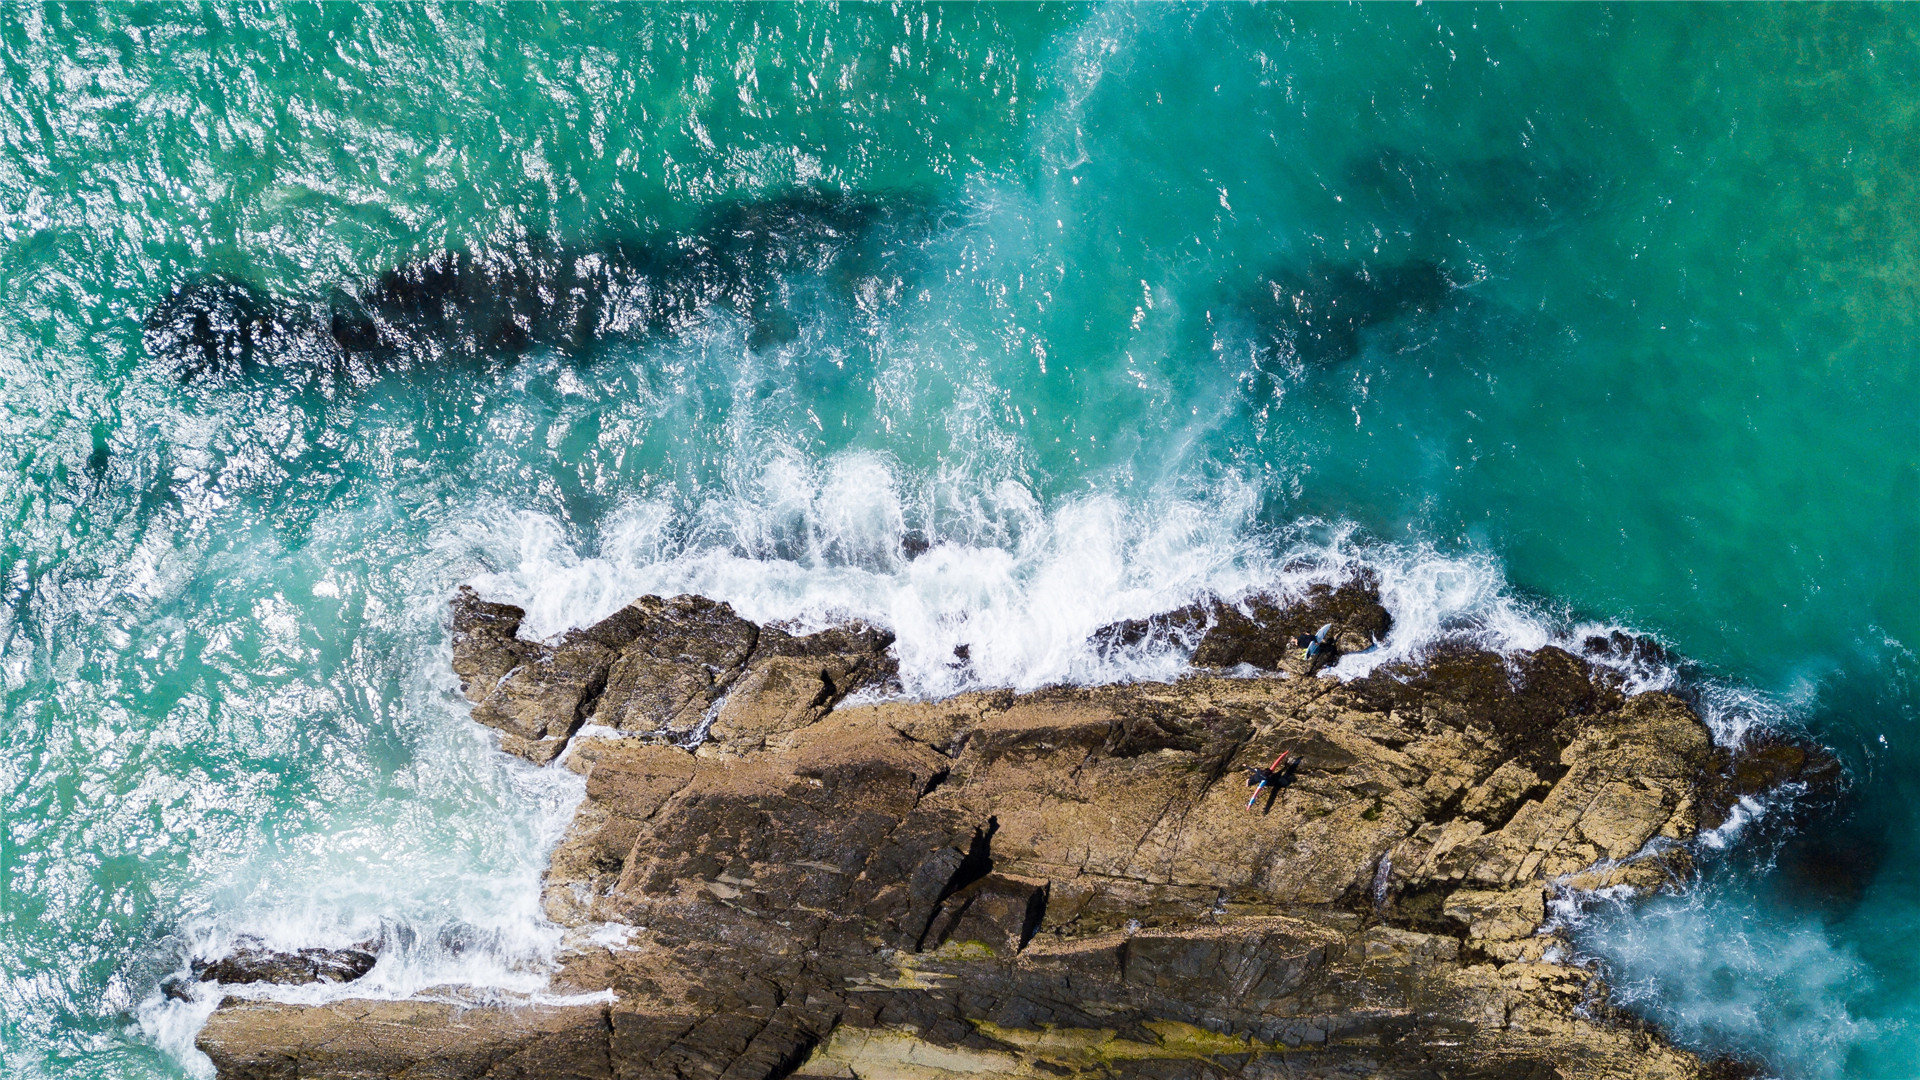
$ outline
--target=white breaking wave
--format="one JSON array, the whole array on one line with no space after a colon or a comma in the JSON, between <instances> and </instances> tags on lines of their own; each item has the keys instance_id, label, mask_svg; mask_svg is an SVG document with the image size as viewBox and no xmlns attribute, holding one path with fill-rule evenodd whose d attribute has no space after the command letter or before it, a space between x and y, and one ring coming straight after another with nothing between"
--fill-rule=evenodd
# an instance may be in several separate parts
<instances>
[{"instance_id":1,"label":"white breaking wave","mask_svg":"<svg viewBox=\"0 0 1920 1080\"><path fill-rule=\"evenodd\" d=\"M1366 540L1353 525L1308 521L1277 530L1259 525L1260 491L1252 484L1229 480L1206 494L1131 501L1107 493L1067 497L1050 507L1010 480L960 499L905 478L882 454L847 453L813 464L790 455L777 458L749 489L703 500L695 517L665 498L634 502L602 525L597 536L579 536L550 515L506 507L481 508L442 535L442 543L495 568L471 581L483 596L527 608L523 635L544 639L600 620L640 595L695 593L726 601L747 618L816 627L857 617L893 630L907 694L932 699L979 687L1033 687L1176 677L1188 666L1180 641L1102 652L1088 639L1103 625L1162 613L1212 597L1234 602L1255 594L1298 597L1311 587L1373 576L1394 627L1375 648L1343 657L1329 674L1347 680L1389 663L1416 660L1442 642L1460 642L1505 653L1557 644L1619 670L1631 692L1673 687L1678 673L1664 662L1588 650L1584 641L1630 630L1614 624L1572 620L1517 596L1492 555ZM1753 696L1709 717L1718 732L1735 735L1765 702ZM933 504L968 505L971 516L946 516L937 529L917 526ZM903 547L916 538L928 548L910 559Z\"/></svg>"},{"instance_id":2,"label":"white breaking wave","mask_svg":"<svg viewBox=\"0 0 1920 1080\"><path fill-rule=\"evenodd\" d=\"M540 910L540 874L584 795L584 780L566 769L544 769L493 751L494 737L466 717L441 639L402 661L402 706L422 719L429 738L399 781L404 790L373 806L346 806L324 812L314 830L291 838L223 884L170 938L171 979L187 992L183 1001L154 990L130 1009L143 1038L172 1055L195 1077L213 1077L213 1064L193 1043L223 993L191 981L190 962L219 959L244 946L288 953L307 948L371 947L379 958L370 972L350 983L254 984L226 988L225 996L314 1004L349 998L397 999L439 994L470 1000L492 997L542 1000L563 934ZM481 793L471 804L442 805L450 788Z\"/></svg>"},{"instance_id":3,"label":"white breaking wave","mask_svg":"<svg viewBox=\"0 0 1920 1080\"><path fill-rule=\"evenodd\" d=\"M1761 920L1730 899L1732 886L1710 883L1644 900L1625 887L1563 897L1551 912L1559 925L1584 944L1603 943L1612 1002L1649 1013L1671 1037L1709 1053L1743 1053L1766 1046L1766 1075L1800 1077L1846 1076L1848 1049L1884 1031L1887 1024L1851 1014L1846 999L1871 980L1871 968L1848 946L1835 942L1817 915L1777 909Z\"/></svg>"}]
</instances>

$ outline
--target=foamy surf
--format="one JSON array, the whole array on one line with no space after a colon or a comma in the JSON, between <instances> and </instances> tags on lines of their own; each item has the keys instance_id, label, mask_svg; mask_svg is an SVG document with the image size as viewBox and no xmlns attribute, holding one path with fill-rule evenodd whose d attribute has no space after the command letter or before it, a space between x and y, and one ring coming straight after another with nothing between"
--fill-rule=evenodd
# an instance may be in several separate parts
<instances>
[{"instance_id":1,"label":"foamy surf","mask_svg":"<svg viewBox=\"0 0 1920 1080\"><path fill-rule=\"evenodd\" d=\"M456 701L444 640L412 651L404 666L408 686L402 700L434 737L411 770L421 803L404 795L389 805L343 809L330 816L335 830L305 836L227 877L157 947L165 965L152 989L128 1010L142 1038L170 1054L194 1077L211 1078L213 1065L193 1044L199 1030L224 997L316 1004L352 998L454 997L463 1000L549 1000L549 973L563 933L539 911L539 877L585 791L580 777L565 769L542 769L491 751L492 741ZM192 963L224 958L243 946L283 954L308 949L366 948L378 957L371 970L351 982L257 983L223 986L193 981ZM451 785L486 793L475 803L440 806Z\"/></svg>"},{"instance_id":2,"label":"foamy surf","mask_svg":"<svg viewBox=\"0 0 1920 1080\"><path fill-rule=\"evenodd\" d=\"M1818 916L1777 910L1761 921L1727 901L1731 888L1724 882L1704 881L1662 896L1636 899L1628 889L1605 890L1566 898L1554 909L1562 928L1608 973L1612 1003L1649 1016L1671 1037L1708 1053L1748 1054L1756 1044L1769 1047L1761 1076L1784 1077L1840 1075L1846 1070L1849 1046L1884 1032L1887 1026L1852 1014L1845 993L1871 985L1871 969L1853 950L1835 940Z\"/></svg>"},{"instance_id":3,"label":"foamy surf","mask_svg":"<svg viewBox=\"0 0 1920 1080\"><path fill-rule=\"evenodd\" d=\"M1455 642L1506 653L1558 644L1619 672L1630 692L1676 686L1680 673L1663 657L1608 645L1635 632L1618 624L1572 618L1518 596L1492 555L1370 540L1351 524L1309 520L1276 529L1259 523L1260 491L1250 483L1225 481L1203 495L1133 500L1101 494L1068 497L1049 507L1010 480L946 504L970 506L970 516L926 521L936 480L909 481L881 454L848 453L813 464L783 456L751 490L704 497L692 513L666 499L636 501L603 523L596 535L580 535L547 514L505 507L480 507L438 538L448 553L493 567L471 581L484 596L527 608L523 634L545 639L603 618L639 595L696 593L729 602L747 618L813 627L855 617L893 630L906 692L929 699L983 687L1015 688L1172 678L1186 669L1186 650L1178 639L1158 639L1142 649L1101 651L1089 639L1098 628L1215 598L1234 603L1256 594L1297 598L1312 587L1371 577L1393 619L1393 629L1374 648L1342 657L1331 676L1357 678L1385 664L1416 661L1439 645ZM1751 694L1716 711L1716 731L1734 734L1766 705ZM873 506L859 515L845 509L861 499Z\"/></svg>"}]
</instances>

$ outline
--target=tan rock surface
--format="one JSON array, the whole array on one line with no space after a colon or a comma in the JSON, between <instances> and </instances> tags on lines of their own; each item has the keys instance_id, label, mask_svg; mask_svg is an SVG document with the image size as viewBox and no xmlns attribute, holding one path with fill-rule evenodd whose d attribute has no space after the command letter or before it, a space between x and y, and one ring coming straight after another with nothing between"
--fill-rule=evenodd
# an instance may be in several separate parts
<instances>
[{"instance_id":1,"label":"tan rock surface","mask_svg":"<svg viewBox=\"0 0 1920 1080\"><path fill-rule=\"evenodd\" d=\"M602 1013L481 1007L430 1016L419 1003L222 1007L200 1038L226 1077L557 1077L928 1080L986 1077L1698 1077L1703 1064L1612 1013L1592 972L1559 963L1545 902L1570 879L1653 887L1684 868L1684 841L1700 827L1697 793L1727 783L1737 766L1680 700L1658 692L1626 698L1582 661L1555 648L1511 658L1461 651L1347 684L1311 676L1299 650L1260 636L1257 605L1239 613L1215 651L1278 665L1262 678L1197 674L1176 682L833 707L857 682L885 669L864 627L805 639L760 629L750 645L712 610L678 598L652 610L691 610L728 631L722 645L659 648L588 630L555 646L533 646L502 630L516 618L466 597L456 621L456 659L482 720L512 712L526 738L570 730L568 693L500 697L517 667L586 643L681 672L648 677L690 702L719 701L710 740L693 752L657 739L583 739L566 760L587 774L587 796L545 882L546 912L575 933L554 991L615 994ZM1285 751L1292 765L1249 809L1243 770ZM1363 617L1365 600L1344 589L1309 599ZM685 706L668 703L637 726L685 724ZM630 928L617 948L586 944L604 923ZM540 700L557 711L544 722L525 715ZM412 1035L431 1023L468 1034ZM1320 615L1290 614L1287 633Z\"/></svg>"}]
</instances>

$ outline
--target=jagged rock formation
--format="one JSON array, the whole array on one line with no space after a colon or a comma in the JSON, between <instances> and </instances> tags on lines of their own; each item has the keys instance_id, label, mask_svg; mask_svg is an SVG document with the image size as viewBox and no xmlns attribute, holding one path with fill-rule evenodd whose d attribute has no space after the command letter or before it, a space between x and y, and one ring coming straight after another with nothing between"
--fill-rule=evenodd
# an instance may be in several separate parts
<instances>
[{"instance_id":1,"label":"jagged rock formation","mask_svg":"<svg viewBox=\"0 0 1920 1080\"><path fill-rule=\"evenodd\" d=\"M1384 613L1363 583L1305 598L1174 614L1205 655L1271 669L1259 678L1200 673L1176 682L834 706L858 682L886 677L885 636L860 627L802 638L755 626L709 600L648 598L549 647L516 638L519 611L463 593L455 603L455 659L479 720L503 729L503 747L541 761L558 755L587 776L587 795L544 883L546 912L574 933L553 988L560 994L612 991L612 1002L512 1007L354 1000L320 1008L258 1002L224 1004L199 1039L225 1078L299 1077L947 1080L996 1077L1698 1077L1707 1066L1611 1011L1594 973L1569 963L1546 913L1557 891L1612 883L1652 889L1687 868L1686 840L1725 812L1725 792L1807 771L1777 753L1756 767L1722 752L1683 701L1661 692L1627 697L1599 670L1557 648L1510 658L1463 650L1349 683L1314 677L1288 637L1335 605L1368 635L1385 632ZM1286 750L1293 764L1249 809L1241 770ZM675 739L710 716L711 736L691 751ZM1164 624L1103 631L1113 644L1163 630Z\"/></svg>"},{"instance_id":2,"label":"jagged rock formation","mask_svg":"<svg viewBox=\"0 0 1920 1080\"><path fill-rule=\"evenodd\" d=\"M216 961L196 961L191 969L196 979L227 984L270 982L295 985L319 982L348 982L363 976L374 967L377 957L370 947L335 949L308 948L290 952L275 952L256 943L243 941L235 951Z\"/></svg>"},{"instance_id":3,"label":"jagged rock formation","mask_svg":"<svg viewBox=\"0 0 1920 1080\"><path fill-rule=\"evenodd\" d=\"M475 708L474 719L503 732L502 749L540 763L551 761L586 720L620 732L684 739L696 733L711 708L743 677L747 684L740 701L781 710L780 724L797 727L818 718L852 690L892 678L897 667L885 653L893 635L864 626L843 627L802 638L741 619L726 605L699 597L644 597L592 627L570 632L552 646L518 638L522 609L486 602L464 587L455 603L453 666ZM723 709L715 721L725 733L742 722Z\"/></svg>"},{"instance_id":4,"label":"jagged rock formation","mask_svg":"<svg viewBox=\"0 0 1920 1080\"><path fill-rule=\"evenodd\" d=\"M367 974L377 964L376 946L370 942L343 949L305 948L290 952L273 951L257 939L241 938L227 955L216 960L196 959L190 964L190 978L171 978L161 988L169 998L187 1001L192 995L191 985L195 982L237 985L263 982L287 985L302 985L324 982L341 983L353 981Z\"/></svg>"},{"instance_id":5,"label":"jagged rock formation","mask_svg":"<svg viewBox=\"0 0 1920 1080\"><path fill-rule=\"evenodd\" d=\"M1336 589L1324 584L1312 585L1303 595L1286 599L1258 594L1234 605L1215 599L1149 618L1119 622L1103 628L1094 635L1095 647L1107 652L1157 639L1175 639L1193 647L1191 662L1201 668L1233 669L1242 665L1267 670L1282 669L1289 654L1295 653L1296 667L1312 671L1336 662L1341 653L1364 651L1386 636L1392 622L1374 590L1378 583L1369 577L1353 580ZM1336 628L1311 661L1298 650L1297 640L1330 623Z\"/></svg>"}]
</instances>

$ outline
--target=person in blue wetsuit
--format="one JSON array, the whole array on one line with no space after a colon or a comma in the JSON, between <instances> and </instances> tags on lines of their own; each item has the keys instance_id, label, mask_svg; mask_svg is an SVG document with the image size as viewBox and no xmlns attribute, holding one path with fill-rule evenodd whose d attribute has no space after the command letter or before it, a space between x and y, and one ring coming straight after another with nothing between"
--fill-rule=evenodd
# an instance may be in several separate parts
<instances>
[{"instance_id":1,"label":"person in blue wetsuit","mask_svg":"<svg viewBox=\"0 0 1920 1080\"><path fill-rule=\"evenodd\" d=\"M1331 633L1334 627L1334 623L1330 622L1321 627L1314 635L1299 635L1296 639L1296 646L1306 649L1306 656L1310 659L1314 658L1326 648Z\"/></svg>"}]
</instances>

